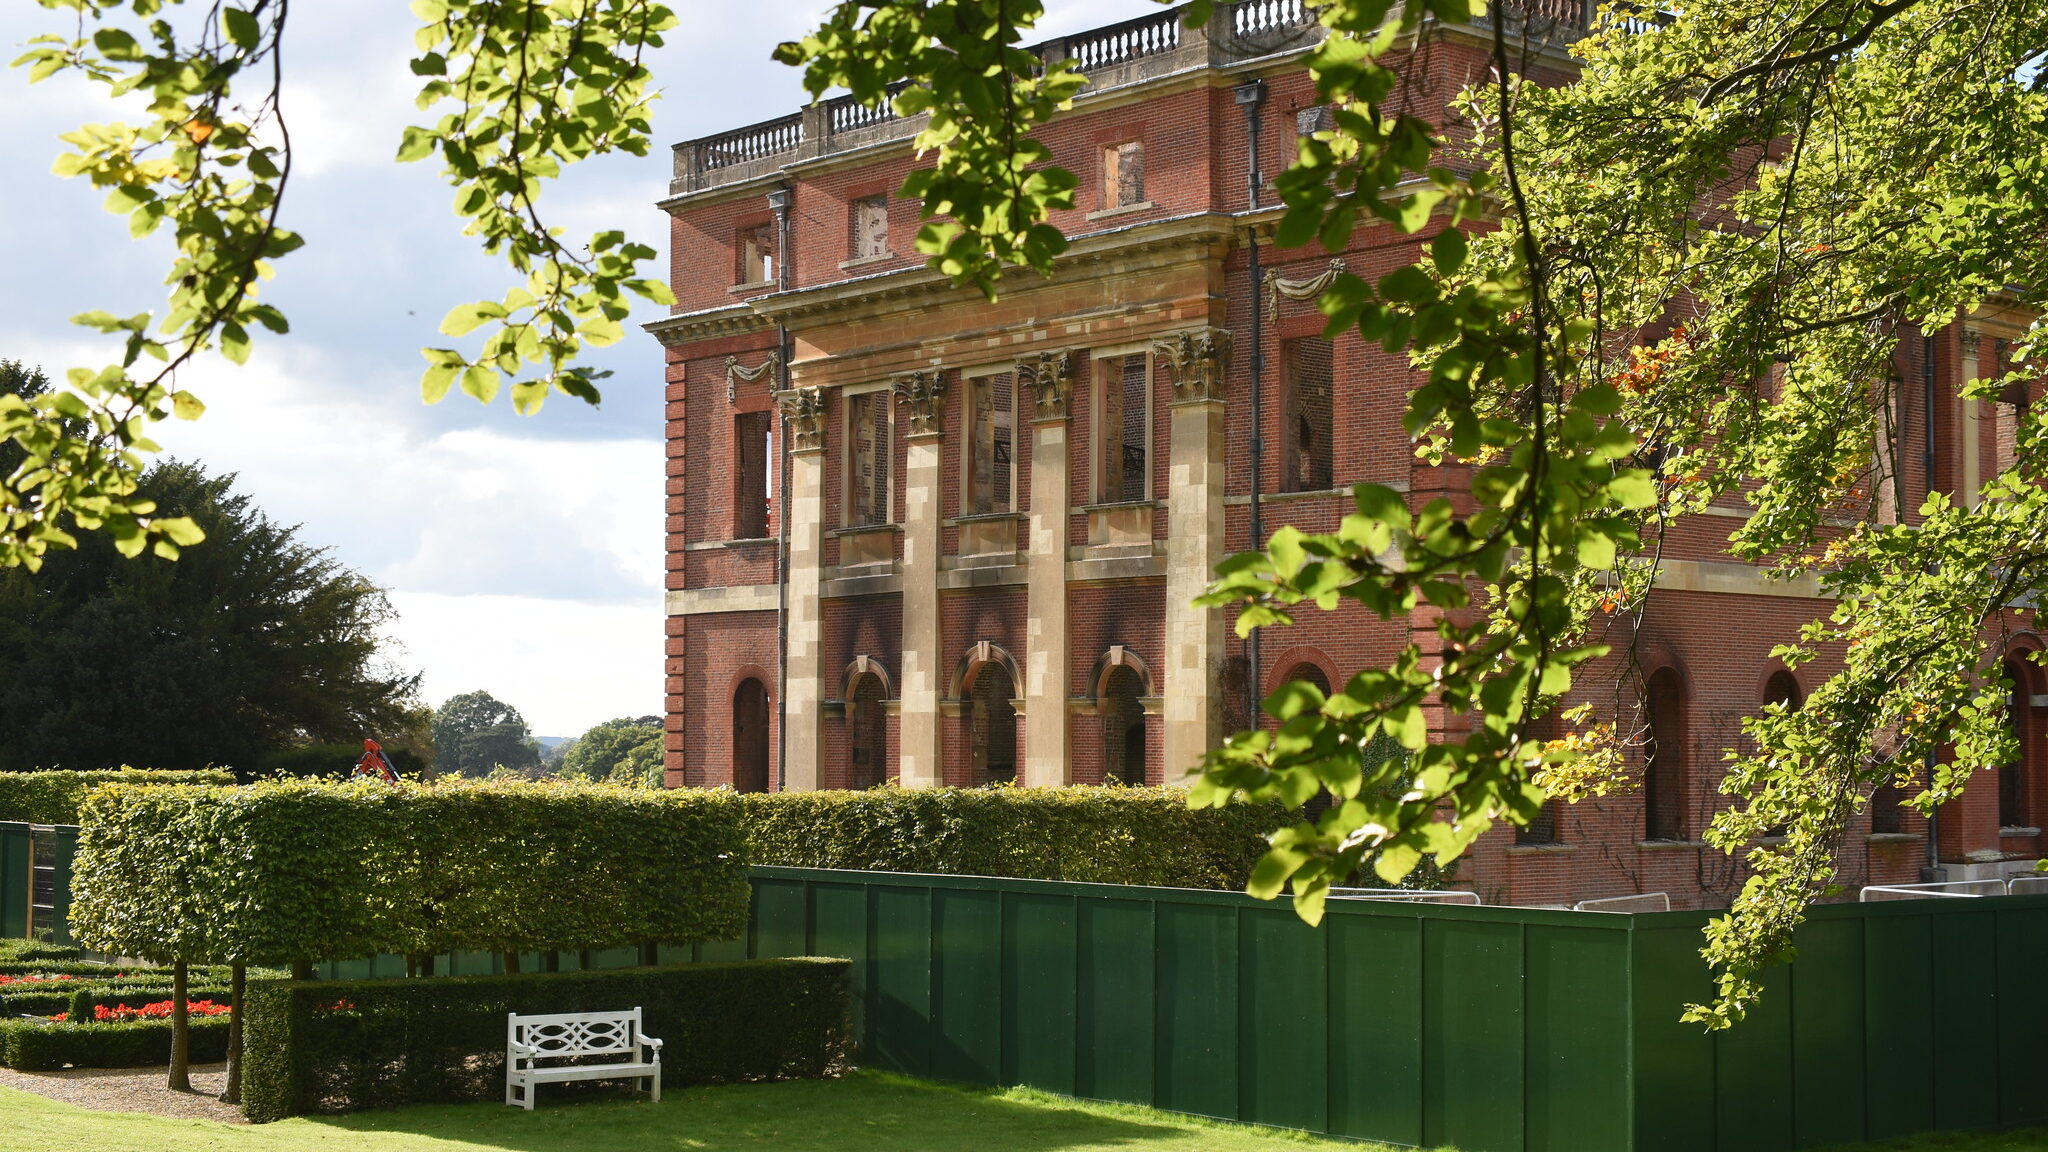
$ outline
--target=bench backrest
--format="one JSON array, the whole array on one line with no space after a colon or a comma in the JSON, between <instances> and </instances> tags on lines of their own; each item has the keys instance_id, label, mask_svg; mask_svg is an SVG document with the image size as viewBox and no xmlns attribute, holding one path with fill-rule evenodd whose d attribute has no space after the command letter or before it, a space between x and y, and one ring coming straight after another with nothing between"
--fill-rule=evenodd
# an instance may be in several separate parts
<instances>
[{"instance_id":1,"label":"bench backrest","mask_svg":"<svg viewBox=\"0 0 2048 1152\"><path fill-rule=\"evenodd\" d=\"M637 1007L629 1011L538 1014L508 1013L508 1041L523 1044L537 1050L540 1055L565 1057L630 1052L636 1049L642 1024L642 1008Z\"/></svg>"}]
</instances>

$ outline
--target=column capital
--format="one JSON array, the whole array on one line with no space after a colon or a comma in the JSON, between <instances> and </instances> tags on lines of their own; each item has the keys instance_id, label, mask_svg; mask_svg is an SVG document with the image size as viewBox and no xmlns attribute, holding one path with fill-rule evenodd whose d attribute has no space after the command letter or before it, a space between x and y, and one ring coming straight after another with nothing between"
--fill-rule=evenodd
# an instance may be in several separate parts
<instances>
[{"instance_id":1,"label":"column capital","mask_svg":"<svg viewBox=\"0 0 2048 1152\"><path fill-rule=\"evenodd\" d=\"M1963 354L1967 357L1974 358L1979 354L1983 334L1977 329L1966 327L1961 331L1961 346Z\"/></svg>"},{"instance_id":2,"label":"column capital","mask_svg":"<svg viewBox=\"0 0 2048 1152\"><path fill-rule=\"evenodd\" d=\"M945 381L943 372L937 369L915 371L899 374L894 379L894 392L909 406L911 421L908 436L937 436L942 433Z\"/></svg>"},{"instance_id":3,"label":"column capital","mask_svg":"<svg viewBox=\"0 0 2048 1152\"><path fill-rule=\"evenodd\" d=\"M1028 385L1032 389L1034 400L1034 419L1039 420L1063 420L1068 418L1073 384L1073 365L1071 351L1045 351L1017 363L1015 373L1020 386Z\"/></svg>"},{"instance_id":4,"label":"column capital","mask_svg":"<svg viewBox=\"0 0 2048 1152\"><path fill-rule=\"evenodd\" d=\"M774 394L790 430L791 451L795 453L821 452L824 446L825 398L823 390L817 387L798 387Z\"/></svg>"},{"instance_id":5,"label":"column capital","mask_svg":"<svg viewBox=\"0 0 2048 1152\"><path fill-rule=\"evenodd\" d=\"M1232 334L1228 329L1206 327L1173 334L1155 343L1152 351L1166 360L1172 379L1176 402L1221 402L1224 398L1224 368L1232 349Z\"/></svg>"}]
</instances>

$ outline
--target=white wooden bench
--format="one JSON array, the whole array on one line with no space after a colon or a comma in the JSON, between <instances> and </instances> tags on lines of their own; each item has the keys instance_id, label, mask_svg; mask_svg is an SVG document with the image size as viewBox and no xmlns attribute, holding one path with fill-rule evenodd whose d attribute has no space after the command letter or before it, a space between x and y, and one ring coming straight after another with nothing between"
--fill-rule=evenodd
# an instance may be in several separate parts
<instances>
[{"instance_id":1,"label":"white wooden bench","mask_svg":"<svg viewBox=\"0 0 2048 1152\"><path fill-rule=\"evenodd\" d=\"M535 1089L540 1083L635 1077L641 1089L651 1089L651 1100L660 1101L660 1039L646 1036L642 1030L642 1007L628 1011L509 1015L506 1060L506 1104L533 1110ZM552 1062L605 1054L621 1057L617 1062L582 1064Z\"/></svg>"}]
</instances>

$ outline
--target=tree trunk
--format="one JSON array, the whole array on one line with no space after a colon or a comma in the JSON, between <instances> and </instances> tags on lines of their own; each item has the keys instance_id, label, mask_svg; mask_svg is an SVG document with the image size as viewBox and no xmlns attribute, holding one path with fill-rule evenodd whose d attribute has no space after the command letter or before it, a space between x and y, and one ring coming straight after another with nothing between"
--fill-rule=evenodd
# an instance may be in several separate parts
<instances>
[{"instance_id":1,"label":"tree trunk","mask_svg":"<svg viewBox=\"0 0 2048 1152\"><path fill-rule=\"evenodd\" d=\"M238 961L231 968L231 1010L227 1048L227 1077L226 1086L220 1097L221 1101L230 1104L239 1104L242 1072L243 1013L246 982L246 967Z\"/></svg>"},{"instance_id":2,"label":"tree trunk","mask_svg":"<svg viewBox=\"0 0 2048 1152\"><path fill-rule=\"evenodd\" d=\"M640 962L642 966L655 966L659 964L659 945L653 942L643 942L640 946Z\"/></svg>"},{"instance_id":3,"label":"tree trunk","mask_svg":"<svg viewBox=\"0 0 2048 1152\"><path fill-rule=\"evenodd\" d=\"M188 964L182 959L174 962L172 996L172 1036L167 1086L171 1091L192 1092L188 1063L189 1048L188 1007L187 1002Z\"/></svg>"},{"instance_id":4,"label":"tree trunk","mask_svg":"<svg viewBox=\"0 0 2048 1152\"><path fill-rule=\"evenodd\" d=\"M433 977L436 973L436 957L432 954L427 954L420 959L419 966L419 974L423 977Z\"/></svg>"},{"instance_id":5,"label":"tree trunk","mask_svg":"<svg viewBox=\"0 0 2048 1152\"><path fill-rule=\"evenodd\" d=\"M560 952L556 950L549 950L543 954L543 972L556 973L560 971Z\"/></svg>"},{"instance_id":6,"label":"tree trunk","mask_svg":"<svg viewBox=\"0 0 2048 1152\"><path fill-rule=\"evenodd\" d=\"M508 974L520 974L520 954L516 952L506 952L502 954L504 971Z\"/></svg>"}]
</instances>

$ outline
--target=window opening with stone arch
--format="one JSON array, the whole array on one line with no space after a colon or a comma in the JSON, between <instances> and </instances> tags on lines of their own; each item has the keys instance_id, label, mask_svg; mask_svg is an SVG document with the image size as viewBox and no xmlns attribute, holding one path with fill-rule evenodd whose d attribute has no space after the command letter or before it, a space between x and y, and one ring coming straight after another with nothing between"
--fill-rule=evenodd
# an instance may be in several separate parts
<instances>
[{"instance_id":1,"label":"window opening with stone arch","mask_svg":"<svg viewBox=\"0 0 2048 1152\"><path fill-rule=\"evenodd\" d=\"M983 663L975 677L968 698L970 757L970 779L973 784L1008 783L1016 780L1016 717L1012 699L1012 683L1008 672L995 661Z\"/></svg>"},{"instance_id":2,"label":"window opening with stone arch","mask_svg":"<svg viewBox=\"0 0 2048 1152\"><path fill-rule=\"evenodd\" d=\"M1289 669L1282 683L1302 682L1313 686L1327 699L1331 692L1331 685L1327 675L1321 666L1310 662L1302 662ZM1302 818L1312 822L1318 821L1332 805L1332 796L1327 790L1319 788L1301 807Z\"/></svg>"},{"instance_id":3,"label":"window opening with stone arch","mask_svg":"<svg viewBox=\"0 0 2048 1152\"><path fill-rule=\"evenodd\" d=\"M769 703L767 691L759 679L750 677L741 681L734 693L732 727L733 787L739 792L764 792L768 790L769 750Z\"/></svg>"},{"instance_id":4,"label":"window opening with stone arch","mask_svg":"<svg viewBox=\"0 0 2048 1152\"><path fill-rule=\"evenodd\" d=\"M1687 731L1683 682L1675 670L1664 667L1650 677L1645 690L1644 781L1645 839L1652 841L1684 841L1688 839L1685 815L1687 779Z\"/></svg>"},{"instance_id":5,"label":"window opening with stone arch","mask_svg":"<svg viewBox=\"0 0 2048 1152\"><path fill-rule=\"evenodd\" d=\"M858 790L880 786L887 778L887 728L884 704L885 689L881 678L873 673L860 675L855 689L848 701L848 720L851 738L849 787Z\"/></svg>"},{"instance_id":6,"label":"window opening with stone arch","mask_svg":"<svg viewBox=\"0 0 2048 1152\"><path fill-rule=\"evenodd\" d=\"M1104 677L1099 696L1099 713L1103 742L1103 784L1144 785L1149 778L1148 744L1143 703L1144 685L1138 673L1128 665L1119 664L1110 668Z\"/></svg>"},{"instance_id":7,"label":"window opening with stone arch","mask_svg":"<svg viewBox=\"0 0 2048 1152\"><path fill-rule=\"evenodd\" d=\"M1764 694L1764 703L1780 705L1787 711L1797 711L1803 704L1803 692L1796 677L1790 670L1781 668L1772 673L1767 679ZM1785 824L1777 824L1765 829L1765 837L1782 837L1788 832ZM1873 808L1873 821L1877 815Z\"/></svg>"}]
</instances>

